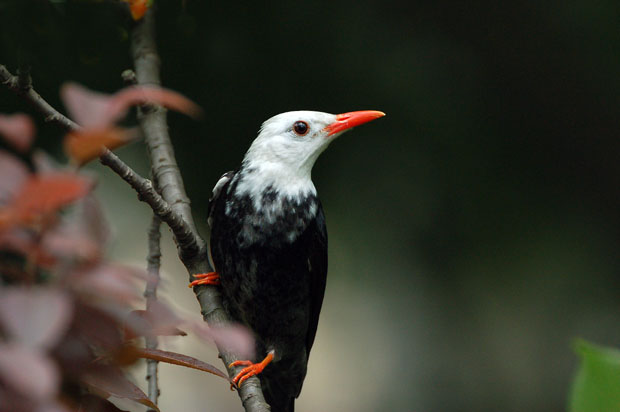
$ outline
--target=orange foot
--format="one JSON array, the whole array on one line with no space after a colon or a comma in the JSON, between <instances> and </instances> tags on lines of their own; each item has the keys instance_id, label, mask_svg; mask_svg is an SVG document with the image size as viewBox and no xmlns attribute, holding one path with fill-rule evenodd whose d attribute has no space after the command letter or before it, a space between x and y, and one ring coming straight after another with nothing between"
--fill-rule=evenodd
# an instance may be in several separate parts
<instances>
[{"instance_id":1,"label":"orange foot","mask_svg":"<svg viewBox=\"0 0 620 412\"><path fill-rule=\"evenodd\" d=\"M267 355L264 360L259 363L253 363L248 360L239 360L231 363L228 367L239 366L243 365L248 367L243 369L233 378L232 383L238 387L240 387L243 382L249 378L258 374L262 372L265 367L273 360L274 356L274 352L272 349Z\"/></svg>"},{"instance_id":2,"label":"orange foot","mask_svg":"<svg viewBox=\"0 0 620 412\"><path fill-rule=\"evenodd\" d=\"M193 281L187 286L190 288L200 285L220 285L219 274L216 272L205 273L192 275L194 278L198 279Z\"/></svg>"}]
</instances>

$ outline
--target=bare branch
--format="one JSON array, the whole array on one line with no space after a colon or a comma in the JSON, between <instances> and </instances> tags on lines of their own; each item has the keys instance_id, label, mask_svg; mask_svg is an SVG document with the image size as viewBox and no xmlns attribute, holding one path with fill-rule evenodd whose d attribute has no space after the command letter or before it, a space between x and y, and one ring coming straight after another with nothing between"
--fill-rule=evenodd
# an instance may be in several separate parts
<instances>
[{"instance_id":1,"label":"bare branch","mask_svg":"<svg viewBox=\"0 0 620 412\"><path fill-rule=\"evenodd\" d=\"M46 122L55 123L67 131L80 129L80 126L59 112L40 96L33 88L29 73L24 74L23 72L18 76L14 76L8 71L4 65L0 65L0 82L10 90L21 96L27 101L32 104L35 109L42 113Z\"/></svg>"},{"instance_id":2,"label":"bare branch","mask_svg":"<svg viewBox=\"0 0 620 412\"><path fill-rule=\"evenodd\" d=\"M106 151L100 158L101 163L109 167L131 186L138 194L138 199L148 204L156 215L169 226L178 242L186 250L195 252L197 250L195 234L182 218L177 214L155 189L152 182L148 179L144 178L136 173L113 153L106 149Z\"/></svg>"},{"instance_id":3,"label":"bare branch","mask_svg":"<svg viewBox=\"0 0 620 412\"><path fill-rule=\"evenodd\" d=\"M161 191L162 196L189 226L194 233L198 234L191 211L190 200L186 194L182 177L176 161L173 148L168 131L168 127L166 118L167 110L160 106L151 105L139 109L138 118L144 134L152 165L153 177ZM159 70L159 57L156 50L154 35L154 12L151 8L145 17L137 23L132 33L132 51L136 76L139 85L161 85ZM197 250L185 250L179 246L179 253L184 262L203 259L206 251L206 246L203 240L197 235L196 242Z\"/></svg>"},{"instance_id":4,"label":"bare branch","mask_svg":"<svg viewBox=\"0 0 620 412\"><path fill-rule=\"evenodd\" d=\"M197 233L191 211L190 202L186 194L183 182L175 157L167 126L166 111L163 107L156 107L151 110L140 110L139 118L151 159L155 178L165 201L185 220L197 239L196 250L184 250L178 238L179 255L190 274L203 273L211 270L206 257L206 245ZM138 85L161 85L159 69L160 60L156 49L155 38L155 22L154 9L150 8L143 19L136 24L132 33L132 51ZM209 286L201 286L194 289L201 308L202 317L212 326L222 326L232 323L221 303L221 295L217 287ZM256 376L247 380L239 390L239 395L246 411L269 411L270 407L265 401L259 380ZM227 366L237 358L230 351L218 346L223 361L231 378L234 376L234 369Z\"/></svg>"},{"instance_id":5,"label":"bare branch","mask_svg":"<svg viewBox=\"0 0 620 412\"><path fill-rule=\"evenodd\" d=\"M148 243L147 270L149 275L144 294L146 301L146 311L151 310L152 306L157 299L157 289L160 279L160 265L161 253L160 246L161 234L160 232L161 220L154 214L152 218L151 225L148 232ZM158 361L153 359L146 359L147 368L148 396L151 401L156 405L160 392L158 385ZM158 340L156 336L147 336L145 339L145 345L147 349L157 349L158 345Z\"/></svg>"}]
</instances>

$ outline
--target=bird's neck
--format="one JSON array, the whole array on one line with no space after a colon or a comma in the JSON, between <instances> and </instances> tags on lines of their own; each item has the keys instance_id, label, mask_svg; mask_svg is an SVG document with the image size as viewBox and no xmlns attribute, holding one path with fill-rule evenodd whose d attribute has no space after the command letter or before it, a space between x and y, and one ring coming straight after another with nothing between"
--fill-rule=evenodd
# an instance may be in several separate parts
<instances>
[{"instance_id":1,"label":"bird's neck","mask_svg":"<svg viewBox=\"0 0 620 412\"><path fill-rule=\"evenodd\" d=\"M240 242L243 247L268 241L272 247L293 243L315 217L319 211L320 205L315 188L309 176L305 178L295 178L291 175L287 176L265 167L247 168L242 167L236 174L231 183L229 194L231 198L226 204L225 213L228 217L241 223Z\"/></svg>"},{"instance_id":2,"label":"bird's neck","mask_svg":"<svg viewBox=\"0 0 620 412\"><path fill-rule=\"evenodd\" d=\"M254 200L255 207L258 211L262 206L264 197L274 200L278 198L293 200L294 201L309 197L315 197L317 192L315 187L311 179L310 169L305 170L295 169L275 163L262 163L258 164L244 161L238 173L238 181L236 182L235 195L240 196L248 196Z\"/></svg>"}]
</instances>

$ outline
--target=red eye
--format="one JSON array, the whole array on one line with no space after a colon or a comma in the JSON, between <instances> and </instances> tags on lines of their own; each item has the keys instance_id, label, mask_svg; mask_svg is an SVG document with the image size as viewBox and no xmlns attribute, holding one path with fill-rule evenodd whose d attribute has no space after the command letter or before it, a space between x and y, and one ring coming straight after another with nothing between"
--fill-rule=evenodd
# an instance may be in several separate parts
<instances>
[{"instance_id":1,"label":"red eye","mask_svg":"<svg viewBox=\"0 0 620 412\"><path fill-rule=\"evenodd\" d=\"M304 121L298 121L294 123L293 128L294 132L299 135L303 136L307 134L309 130L309 128L308 124Z\"/></svg>"}]
</instances>

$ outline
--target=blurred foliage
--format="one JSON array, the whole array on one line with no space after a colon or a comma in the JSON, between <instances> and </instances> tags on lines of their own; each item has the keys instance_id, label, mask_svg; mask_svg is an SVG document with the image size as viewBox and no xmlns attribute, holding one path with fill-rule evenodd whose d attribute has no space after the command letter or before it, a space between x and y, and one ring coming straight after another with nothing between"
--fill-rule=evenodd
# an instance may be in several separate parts
<instances>
[{"instance_id":1,"label":"blurred foliage","mask_svg":"<svg viewBox=\"0 0 620 412\"><path fill-rule=\"evenodd\" d=\"M319 160L313 176L326 210L330 237L330 274L323 325L335 320L354 322L361 312L376 317L381 333L377 348L351 341L367 357L389 346L385 379L373 378L372 401L359 401L356 409L515 411L563 411L575 361L568 342L575 336L619 346L620 251L620 138L620 59L619 2L578 0L535 2L340 1L250 3L162 0L159 4L158 35L164 85L185 94L206 109L205 121L200 123L171 113L170 122L176 152L196 213L204 213L212 185L223 172L236 167L262 121L279 112L301 108L337 112L372 108L386 112L387 118L342 137ZM57 92L62 81L73 80L99 91L114 92L122 87L120 72L130 66L127 34L132 22L121 1L88 1L0 0L0 61L13 70L20 63L30 63L36 88L59 108ZM37 143L60 156L58 131L44 126ZM0 112L29 111L25 103L0 89ZM134 166L145 175L149 169L140 160L141 146L134 146ZM329 339L346 341L361 320ZM396 368L412 371L395 383L391 378ZM336 289L349 295L331 295Z\"/></svg>"},{"instance_id":2,"label":"blurred foliage","mask_svg":"<svg viewBox=\"0 0 620 412\"><path fill-rule=\"evenodd\" d=\"M584 341L580 341L575 344L576 352L580 355L581 361L579 371L575 378L570 399L569 412L612 412L618 410L620 403L620 350L598 346Z\"/></svg>"}]
</instances>

